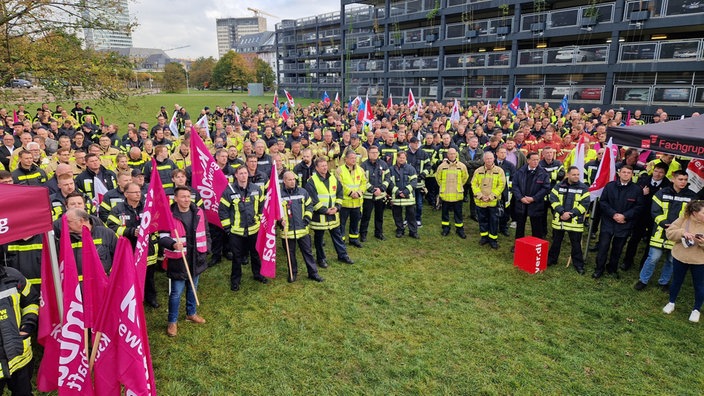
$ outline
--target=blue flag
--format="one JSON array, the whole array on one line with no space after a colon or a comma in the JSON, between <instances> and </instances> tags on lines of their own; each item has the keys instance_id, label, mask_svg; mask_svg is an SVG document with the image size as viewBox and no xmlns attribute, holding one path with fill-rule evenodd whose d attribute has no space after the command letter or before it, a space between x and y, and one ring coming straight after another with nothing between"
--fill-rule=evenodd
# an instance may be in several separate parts
<instances>
[{"instance_id":1,"label":"blue flag","mask_svg":"<svg viewBox=\"0 0 704 396\"><path fill-rule=\"evenodd\" d=\"M569 112L568 107L568 96L566 93L563 98L561 103L562 111L562 116L564 117Z\"/></svg>"},{"instance_id":2,"label":"blue flag","mask_svg":"<svg viewBox=\"0 0 704 396\"><path fill-rule=\"evenodd\" d=\"M517 114L517 110L520 109L520 101L522 89L521 91L520 89L510 103L508 107L512 114L515 115Z\"/></svg>"},{"instance_id":3,"label":"blue flag","mask_svg":"<svg viewBox=\"0 0 704 396\"><path fill-rule=\"evenodd\" d=\"M327 92L326 91L323 93L322 100L325 104L330 104L331 102L331 100Z\"/></svg>"}]
</instances>

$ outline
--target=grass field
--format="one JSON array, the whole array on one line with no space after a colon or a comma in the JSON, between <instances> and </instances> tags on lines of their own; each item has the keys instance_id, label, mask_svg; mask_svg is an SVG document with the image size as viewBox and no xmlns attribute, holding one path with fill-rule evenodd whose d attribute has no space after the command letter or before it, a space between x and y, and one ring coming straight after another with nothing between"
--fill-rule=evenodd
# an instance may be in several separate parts
<instances>
[{"instance_id":1,"label":"grass field","mask_svg":"<svg viewBox=\"0 0 704 396\"><path fill-rule=\"evenodd\" d=\"M166 337L167 280L164 274L157 274L160 308L146 311L158 393L166 395L253 395L530 394L700 394L704 384L700 352L704 341L702 327L687 321L694 295L688 277L675 312L668 317L661 312L668 295L651 287L639 293L631 288L638 275L633 269L618 279L593 280L588 276L594 268L594 253L590 253L585 277L564 266L567 257L543 273L531 275L513 268L509 239L501 236L499 252L478 245L478 225L467 219L468 240L440 236L439 213L426 208L420 241L393 238L393 225L388 211L385 219L387 242L371 239L362 249L350 248L350 256L357 262L351 266L335 262L330 240L326 247L331 266L319 271L326 281L321 284L307 280L303 263L299 267L299 281L287 284L285 254L279 249L277 278L265 286L251 279L251 267L244 267L242 290L236 293L229 291L230 263L224 262L206 271L199 281L200 313L208 322L201 326L184 321L185 302L181 307L178 338ZM95 111L124 128L128 121L153 120L161 104L171 110L176 102L186 107L193 117L202 106L227 105L231 102L270 103L271 97L251 98L241 95L199 92L188 95L160 95L132 98L125 109L95 106ZM570 251L567 240L562 252Z\"/></svg>"}]
</instances>

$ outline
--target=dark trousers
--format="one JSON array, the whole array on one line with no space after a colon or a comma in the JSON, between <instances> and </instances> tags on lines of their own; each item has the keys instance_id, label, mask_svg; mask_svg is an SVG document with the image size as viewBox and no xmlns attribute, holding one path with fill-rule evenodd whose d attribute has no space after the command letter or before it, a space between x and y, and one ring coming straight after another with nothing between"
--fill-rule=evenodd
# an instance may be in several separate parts
<instances>
[{"instance_id":1,"label":"dark trousers","mask_svg":"<svg viewBox=\"0 0 704 396\"><path fill-rule=\"evenodd\" d=\"M212 224L208 224L209 230L211 237L212 244L211 245L211 250L212 258L218 259L222 258L225 252L229 251L229 243L227 234L225 230Z\"/></svg>"},{"instance_id":2,"label":"dark trousers","mask_svg":"<svg viewBox=\"0 0 704 396\"><path fill-rule=\"evenodd\" d=\"M424 194L420 189L416 189L414 192L416 201L415 220L418 221L422 221L422 214L423 204Z\"/></svg>"},{"instance_id":3,"label":"dark trousers","mask_svg":"<svg viewBox=\"0 0 704 396\"><path fill-rule=\"evenodd\" d=\"M345 245L342 239L342 236L340 231L340 227L336 227L329 230L330 235L335 249L337 254L338 258L346 257L347 253ZM316 258L319 263L322 260L326 259L325 250L324 252L323 242L325 230L314 230L314 242L316 253Z\"/></svg>"},{"instance_id":4,"label":"dark trousers","mask_svg":"<svg viewBox=\"0 0 704 396\"><path fill-rule=\"evenodd\" d=\"M598 252L596 258L596 272L603 272L605 268L608 273L616 273L617 271L619 259L627 239L627 237L616 237L611 233L602 231L599 235ZM611 248L610 255L609 252L609 248ZM607 257L608 259L608 266L607 263Z\"/></svg>"},{"instance_id":5,"label":"dark trousers","mask_svg":"<svg viewBox=\"0 0 704 396\"><path fill-rule=\"evenodd\" d=\"M591 203L593 204L591 205L596 205L594 211L594 215L592 225L592 233L596 235L598 232L600 224L601 218L601 211L598 199ZM590 206L590 210L589 212L591 216L591 214L592 206Z\"/></svg>"},{"instance_id":6,"label":"dark trousers","mask_svg":"<svg viewBox=\"0 0 704 396\"><path fill-rule=\"evenodd\" d=\"M521 238L525 236L525 228L527 220L530 219L531 227L531 232L532 236L540 239L544 239L545 234L544 233L545 224L544 226L545 219L545 215L541 214L534 216L527 216L526 213L520 213L516 212L515 215L516 227L515 238L517 239Z\"/></svg>"},{"instance_id":7,"label":"dark trousers","mask_svg":"<svg viewBox=\"0 0 704 396\"><path fill-rule=\"evenodd\" d=\"M404 233L404 218L403 213L405 209L405 220L406 220L410 235L417 235L416 210L415 203L410 205L403 206L393 205L392 210L393 217L397 232Z\"/></svg>"},{"instance_id":8,"label":"dark trousers","mask_svg":"<svg viewBox=\"0 0 704 396\"><path fill-rule=\"evenodd\" d=\"M10 378L4 378L0 379L0 394L3 394L6 386L11 392L12 396L32 396L32 390L31 379L33 371L33 363L31 360L27 365L15 371Z\"/></svg>"},{"instance_id":9,"label":"dark trousers","mask_svg":"<svg viewBox=\"0 0 704 396\"><path fill-rule=\"evenodd\" d=\"M653 222L649 215L645 214L641 214L641 219L634 227L629 240L626 246L626 250L624 258L624 263L629 266L634 264L634 260L639 246L646 235L650 236ZM642 257L638 264L642 267L649 253L649 248L646 248Z\"/></svg>"},{"instance_id":10,"label":"dark trousers","mask_svg":"<svg viewBox=\"0 0 704 396\"><path fill-rule=\"evenodd\" d=\"M480 235L482 239L487 238L494 243L498 238L499 224L498 207L477 207L477 217L479 225Z\"/></svg>"},{"instance_id":11,"label":"dark trousers","mask_svg":"<svg viewBox=\"0 0 704 396\"><path fill-rule=\"evenodd\" d=\"M428 177L425 181L427 191L428 191L426 195L426 199L430 206L434 208L436 205L436 200L438 196L439 192L439 186L435 177Z\"/></svg>"},{"instance_id":12,"label":"dark trousers","mask_svg":"<svg viewBox=\"0 0 704 396\"><path fill-rule=\"evenodd\" d=\"M452 211L454 215L454 224L457 229L463 229L463 201L452 202L442 201L442 206L441 223L443 231L444 229L450 230L449 212Z\"/></svg>"},{"instance_id":13,"label":"dark trousers","mask_svg":"<svg viewBox=\"0 0 704 396\"><path fill-rule=\"evenodd\" d=\"M704 265L690 264L683 263L678 260L673 258L673 273L672 282L670 288L670 293L669 302L675 303L687 271L691 270L695 296L693 309L701 311L702 304L704 303Z\"/></svg>"},{"instance_id":14,"label":"dark trousers","mask_svg":"<svg viewBox=\"0 0 704 396\"><path fill-rule=\"evenodd\" d=\"M477 207L473 197L474 197L474 193L471 187L471 181L464 186L464 198L465 202L469 201L470 211L470 216L477 218Z\"/></svg>"},{"instance_id":15,"label":"dark trousers","mask_svg":"<svg viewBox=\"0 0 704 396\"><path fill-rule=\"evenodd\" d=\"M359 231L361 215L361 208L350 208L342 207L340 210L340 233L344 236L346 229L347 220L349 219L350 223L349 230L349 240L359 239Z\"/></svg>"},{"instance_id":16,"label":"dark trousers","mask_svg":"<svg viewBox=\"0 0 704 396\"><path fill-rule=\"evenodd\" d=\"M152 265L148 265L146 271L145 277L144 292L144 302L155 302L157 297L156 296L156 287L155 282L154 275L157 269L157 263Z\"/></svg>"},{"instance_id":17,"label":"dark trousers","mask_svg":"<svg viewBox=\"0 0 704 396\"><path fill-rule=\"evenodd\" d=\"M295 277L298 272L298 268L296 254L296 244L300 249L307 271L309 277L316 275L318 273L316 264L313 255L310 235L306 235L297 239L289 239L287 244L285 239L282 239L282 245L287 254L290 259L292 272Z\"/></svg>"},{"instance_id":18,"label":"dark trousers","mask_svg":"<svg viewBox=\"0 0 704 396\"><path fill-rule=\"evenodd\" d=\"M374 235L377 236L383 234L383 220L385 205L384 200L364 199L363 204L360 229L361 235L367 235L368 229L372 214L372 211L374 214Z\"/></svg>"},{"instance_id":19,"label":"dark trousers","mask_svg":"<svg viewBox=\"0 0 704 396\"><path fill-rule=\"evenodd\" d=\"M548 253L548 265L552 265L557 264L561 248L565 233L568 233L571 244L571 254L572 262L575 268L580 269L584 269L584 262L581 244L582 232L568 231L553 229L553 241Z\"/></svg>"},{"instance_id":20,"label":"dark trousers","mask_svg":"<svg viewBox=\"0 0 704 396\"><path fill-rule=\"evenodd\" d=\"M263 278L260 273L261 265L260 259L255 247L257 238L257 232L252 235L246 236L242 236L231 234L229 236L230 247L233 253L232 266L230 280L231 287L239 286L242 278L242 262L249 256L251 263L252 274L255 279Z\"/></svg>"}]
</instances>

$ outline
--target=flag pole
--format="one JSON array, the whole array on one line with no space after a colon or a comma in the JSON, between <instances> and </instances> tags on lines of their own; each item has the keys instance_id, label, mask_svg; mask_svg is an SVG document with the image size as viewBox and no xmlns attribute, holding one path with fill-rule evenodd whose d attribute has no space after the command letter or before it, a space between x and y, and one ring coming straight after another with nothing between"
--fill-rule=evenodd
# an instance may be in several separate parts
<instances>
[{"instance_id":1,"label":"flag pole","mask_svg":"<svg viewBox=\"0 0 704 396\"><path fill-rule=\"evenodd\" d=\"M93 346L91 352L89 362L89 372L92 372L96 358L98 350L98 346L102 336L102 332L98 331L95 334L95 338L93 342Z\"/></svg>"},{"instance_id":2,"label":"flag pole","mask_svg":"<svg viewBox=\"0 0 704 396\"><path fill-rule=\"evenodd\" d=\"M599 198L597 198L594 202L590 216L589 226L588 231L587 237L586 246L584 250L584 261L586 262L589 250L589 245L592 232L596 207L599 203Z\"/></svg>"},{"instance_id":3,"label":"flag pole","mask_svg":"<svg viewBox=\"0 0 704 396\"><path fill-rule=\"evenodd\" d=\"M57 302L63 301L63 295L61 287L61 282L57 251L55 243L55 234L53 230L49 230L51 231L46 232L47 241L51 260L52 276L53 276L55 293L56 293ZM59 323L63 324L63 304L59 303L58 302L57 306L59 313Z\"/></svg>"},{"instance_id":4,"label":"flag pole","mask_svg":"<svg viewBox=\"0 0 704 396\"><path fill-rule=\"evenodd\" d=\"M191 273L190 271L185 253L183 249L181 249L181 253L183 261L187 274L190 285L192 289L196 304L198 306L200 305L196 290ZM174 229L174 233L176 237L177 240L181 239L178 233L178 230Z\"/></svg>"}]
</instances>

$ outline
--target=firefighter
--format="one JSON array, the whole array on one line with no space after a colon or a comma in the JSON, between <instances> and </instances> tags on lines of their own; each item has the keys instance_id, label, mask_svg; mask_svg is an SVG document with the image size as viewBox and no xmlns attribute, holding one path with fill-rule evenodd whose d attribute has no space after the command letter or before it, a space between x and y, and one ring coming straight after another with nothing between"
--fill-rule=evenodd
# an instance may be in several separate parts
<instances>
[{"instance_id":1,"label":"firefighter","mask_svg":"<svg viewBox=\"0 0 704 396\"><path fill-rule=\"evenodd\" d=\"M450 227L449 212L452 211L454 215L454 224L457 235L462 239L466 239L466 235L464 229L462 209L464 190L464 186L469 178L468 172L466 166L457 160L458 154L456 148L450 147L446 153L447 156L439 165L436 172L436 177L439 187L439 197L441 202L442 210L441 222L442 228L441 235L446 236L450 233Z\"/></svg>"},{"instance_id":2,"label":"firefighter","mask_svg":"<svg viewBox=\"0 0 704 396\"><path fill-rule=\"evenodd\" d=\"M482 154L484 165L477 168L474 172L471 184L471 189L474 195L474 200L476 205L477 217L480 229L480 245L490 244L492 249L498 249L498 244L499 222L501 216L499 214L499 205L503 191L506 187L505 176L503 169L495 164L495 156L490 150Z\"/></svg>"},{"instance_id":3,"label":"firefighter","mask_svg":"<svg viewBox=\"0 0 704 396\"><path fill-rule=\"evenodd\" d=\"M415 191L417 187L417 175L414 167L407 163L407 153L404 151L398 151L395 165L390 168L390 183L392 207L392 212L396 229L396 238L403 237L405 230L404 224L407 224L409 231L409 236L415 239L419 239L415 214ZM405 207L405 221L404 223L403 210Z\"/></svg>"},{"instance_id":4,"label":"firefighter","mask_svg":"<svg viewBox=\"0 0 704 396\"><path fill-rule=\"evenodd\" d=\"M337 168L336 176L342 188L342 199L340 213L340 231L343 236L343 241L348 218L350 222L349 231L349 244L358 248L363 247L359 241L359 230L364 191L366 187L367 183L365 172L357 163L357 154L351 150L346 150L344 157L344 164Z\"/></svg>"},{"instance_id":5,"label":"firefighter","mask_svg":"<svg viewBox=\"0 0 704 396\"><path fill-rule=\"evenodd\" d=\"M383 160L379 158L380 150L376 145L372 145L368 150L368 159L362 163L361 167L364 169L367 182L363 197L364 199L362 211L362 216L360 228L360 239L362 242L366 241L369 224L373 211L374 213L374 237L382 241L386 239L383 233L383 214L385 207L386 192L389 187L389 166Z\"/></svg>"}]
</instances>

